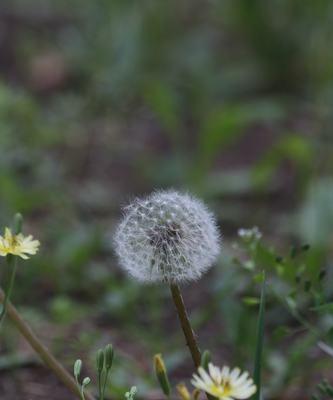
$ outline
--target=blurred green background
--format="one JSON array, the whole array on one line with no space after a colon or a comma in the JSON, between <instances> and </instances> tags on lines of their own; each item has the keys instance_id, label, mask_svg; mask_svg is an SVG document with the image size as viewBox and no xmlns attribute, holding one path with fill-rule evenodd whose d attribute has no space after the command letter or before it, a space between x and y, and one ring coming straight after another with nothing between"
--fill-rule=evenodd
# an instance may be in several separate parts
<instances>
[{"instance_id":1,"label":"blurred green background","mask_svg":"<svg viewBox=\"0 0 333 400\"><path fill-rule=\"evenodd\" d=\"M121 207L135 196L148 193L157 188L173 188L190 191L203 198L217 215L224 240L219 264L200 282L187 286L184 291L202 347L212 349L215 362L252 368L257 307L243 297L257 297L260 289L246 270L233 263L238 227L258 226L267 241L284 254L292 245L311 244L307 261L313 271L326 270L326 300L332 299L329 283L333 244L333 51L333 3L329 0L190 0L97 0L7 0L0 3L0 223L4 228L17 210L25 215L25 233L32 233L43 243L39 255L20 266L13 299L41 337L70 369L76 358L82 358L89 374L93 377L94 354L98 347L111 342L117 347L111 392L116 400L131 385L137 385L142 398L156 400L163 398L151 373L151 360L154 353L163 352L174 384L189 378L193 370L166 287L144 287L126 277L118 267L112 248L112 232L121 215ZM333 380L331 357L317 346L317 336L307 330L278 301L268 299L264 381L267 399L306 399L322 377ZM7 320L0 346L0 392L3 399L70 399L53 378L36 363L31 352ZM331 306L324 315L308 315L313 324L329 334L325 343L333 342L333 314ZM269 285L279 290L292 290L283 279L273 276Z\"/></svg>"}]
</instances>

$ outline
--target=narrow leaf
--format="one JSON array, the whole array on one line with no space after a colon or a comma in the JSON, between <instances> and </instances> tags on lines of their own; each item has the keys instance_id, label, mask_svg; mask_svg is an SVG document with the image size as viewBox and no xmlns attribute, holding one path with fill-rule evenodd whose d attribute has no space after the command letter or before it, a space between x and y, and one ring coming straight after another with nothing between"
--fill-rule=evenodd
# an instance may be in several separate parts
<instances>
[{"instance_id":1,"label":"narrow leaf","mask_svg":"<svg viewBox=\"0 0 333 400\"><path fill-rule=\"evenodd\" d=\"M263 272L262 277L262 282L260 302L259 309L257 326L256 341L255 357L254 370L254 382L257 388L257 391L252 398L252 400L262 400L261 391L261 379L262 363L262 359L264 339L264 328L265 306L265 284L266 286L265 272Z\"/></svg>"}]
</instances>

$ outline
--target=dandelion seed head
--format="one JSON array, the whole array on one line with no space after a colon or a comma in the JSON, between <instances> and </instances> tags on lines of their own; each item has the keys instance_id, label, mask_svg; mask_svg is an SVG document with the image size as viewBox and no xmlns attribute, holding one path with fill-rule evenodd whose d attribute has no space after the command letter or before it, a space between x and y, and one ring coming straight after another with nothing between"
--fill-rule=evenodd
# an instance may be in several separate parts
<instances>
[{"instance_id":1,"label":"dandelion seed head","mask_svg":"<svg viewBox=\"0 0 333 400\"><path fill-rule=\"evenodd\" d=\"M201 201L187 194L183 194L170 190L155 192L145 199L137 199L124 209L124 217L116 231L114 243L116 252L119 258L121 266L133 277L144 282L154 282L163 281L172 283L199 279L217 258L220 247L220 238L214 216Z\"/></svg>"}]
</instances>

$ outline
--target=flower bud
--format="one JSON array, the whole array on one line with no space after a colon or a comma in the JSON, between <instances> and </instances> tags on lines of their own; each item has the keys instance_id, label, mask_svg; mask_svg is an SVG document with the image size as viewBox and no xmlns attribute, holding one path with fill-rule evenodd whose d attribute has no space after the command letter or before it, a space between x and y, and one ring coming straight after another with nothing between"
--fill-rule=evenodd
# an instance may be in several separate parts
<instances>
[{"instance_id":1,"label":"flower bud","mask_svg":"<svg viewBox=\"0 0 333 400\"><path fill-rule=\"evenodd\" d=\"M169 396L171 391L168 377L164 362L161 354L156 354L154 357L154 368L156 376L159 382L160 386L162 390L165 395Z\"/></svg>"},{"instance_id":2,"label":"flower bud","mask_svg":"<svg viewBox=\"0 0 333 400\"><path fill-rule=\"evenodd\" d=\"M84 387L88 385L91 381L92 380L88 377L86 377L83 379L82 386L83 387Z\"/></svg>"},{"instance_id":3,"label":"flower bud","mask_svg":"<svg viewBox=\"0 0 333 400\"><path fill-rule=\"evenodd\" d=\"M128 400L134 400L135 396L137 393L137 388L136 386L132 386L130 390L129 391L125 393L125 398Z\"/></svg>"},{"instance_id":4,"label":"flower bud","mask_svg":"<svg viewBox=\"0 0 333 400\"><path fill-rule=\"evenodd\" d=\"M104 367L104 354L103 350L99 349L97 353L96 360L97 370L99 374L101 373Z\"/></svg>"},{"instance_id":5,"label":"flower bud","mask_svg":"<svg viewBox=\"0 0 333 400\"><path fill-rule=\"evenodd\" d=\"M208 370L208 365L211 361L211 353L207 350L205 350L202 355L201 360L201 366L206 370Z\"/></svg>"},{"instance_id":6,"label":"flower bud","mask_svg":"<svg viewBox=\"0 0 333 400\"><path fill-rule=\"evenodd\" d=\"M105 348L104 350L105 366L107 370L111 369L113 361L114 355L114 350L112 344L108 344Z\"/></svg>"},{"instance_id":7,"label":"flower bud","mask_svg":"<svg viewBox=\"0 0 333 400\"><path fill-rule=\"evenodd\" d=\"M81 372L82 366L82 361L79 359L77 359L74 364L74 377L77 378L78 378Z\"/></svg>"},{"instance_id":8,"label":"flower bud","mask_svg":"<svg viewBox=\"0 0 333 400\"><path fill-rule=\"evenodd\" d=\"M21 214L20 213L16 213L14 217L14 234L16 235L20 234L22 230L23 218Z\"/></svg>"},{"instance_id":9,"label":"flower bud","mask_svg":"<svg viewBox=\"0 0 333 400\"><path fill-rule=\"evenodd\" d=\"M191 396L185 384L181 383L176 386L178 393L180 399L183 400L191 400Z\"/></svg>"}]
</instances>

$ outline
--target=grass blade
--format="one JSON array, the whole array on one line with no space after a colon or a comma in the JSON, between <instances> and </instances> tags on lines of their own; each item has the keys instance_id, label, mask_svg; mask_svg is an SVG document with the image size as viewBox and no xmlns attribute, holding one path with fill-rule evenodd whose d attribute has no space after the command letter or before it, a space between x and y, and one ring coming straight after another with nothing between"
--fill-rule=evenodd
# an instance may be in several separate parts
<instances>
[{"instance_id":1,"label":"grass blade","mask_svg":"<svg viewBox=\"0 0 333 400\"><path fill-rule=\"evenodd\" d=\"M262 359L264 339L264 329L265 307L265 295L266 287L265 289L266 283L265 272L263 272L262 277L263 277L262 282L260 301L258 317L256 337L255 361L254 364L254 381L257 387L257 391L252 398L252 400L261 400L262 396L261 395L261 379L262 363Z\"/></svg>"}]
</instances>

